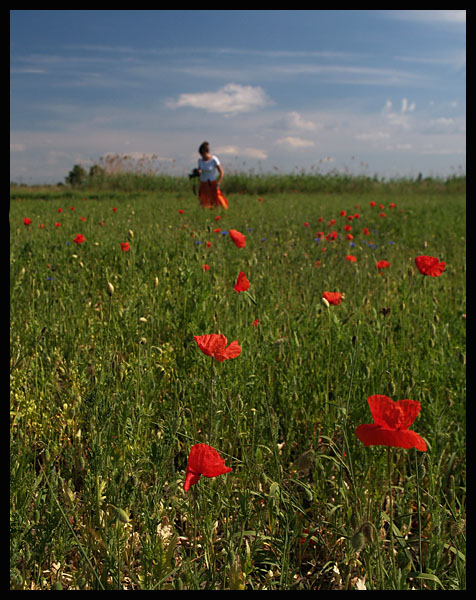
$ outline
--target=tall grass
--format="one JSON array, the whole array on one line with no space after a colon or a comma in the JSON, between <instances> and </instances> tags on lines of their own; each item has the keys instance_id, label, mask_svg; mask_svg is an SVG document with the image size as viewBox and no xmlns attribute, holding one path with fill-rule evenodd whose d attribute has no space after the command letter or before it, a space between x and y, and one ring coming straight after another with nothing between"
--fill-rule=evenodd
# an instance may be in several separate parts
<instances>
[{"instance_id":1,"label":"tall grass","mask_svg":"<svg viewBox=\"0 0 476 600\"><path fill-rule=\"evenodd\" d=\"M229 193L230 209L219 221L179 187L169 193L45 192L43 203L28 193L12 194L10 209L11 383L10 433L11 547L10 585L14 589L358 589L465 589L465 222L463 194L438 190L419 194L412 185L397 199L391 186L361 193ZM364 447L355 436L355 426L371 421L366 398L375 393L419 400L423 408L413 428L428 441L427 453L393 448L389 462L385 447ZM233 472L215 479L202 478L186 495L182 488L190 447L210 437ZM192 336L219 332L243 346L239 358L214 364L197 347ZM413 258L420 253L437 256L448 265L440 278L425 278L417 271ZM239 271L246 272L255 302L232 289ZM247 235L246 247L238 250L227 235L213 230L235 228ZM342 291L346 299L338 306L324 307L322 291ZM316 232L336 228L341 238L333 242L316 241ZM391 266L379 275L375 262L387 259ZM354 240L348 241L343 226L351 223ZM349 223L339 210L361 216ZM87 238L80 246L72 241L79 232ZM130 241L130 252L121 252L120 242ZM358 256L355 264L345 260L346 253ZM381 202L387 217L379 217Z\"/></svg>"}]
</instances>

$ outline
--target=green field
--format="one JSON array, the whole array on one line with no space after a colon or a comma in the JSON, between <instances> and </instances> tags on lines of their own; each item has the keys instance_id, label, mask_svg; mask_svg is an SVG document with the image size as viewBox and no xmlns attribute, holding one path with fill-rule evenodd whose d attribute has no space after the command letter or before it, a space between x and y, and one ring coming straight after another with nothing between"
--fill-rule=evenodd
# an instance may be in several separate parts
<instances>
[{"instance_id":1,"label":"green field","mask_svg":"<svg viewBox=\"0 0 476 600\"><path fill-rule=\"evenodd\" d=\"M249 589L257 590L380 589L465 589L466 453L465 369L466 293L465 191L445 185L330 186L322 191L297 188L265 192L251 180L241 192L224 189L231 205L229 211L202 211L186 179L174 190L137 191L13 188L10 197L10 588L14 589ZM375 394L420 401L421 411L411 428L425 439L428 451L363 445L354 433L357 425L373 422L366 398ZM233 472L213 478L202 478L185 493L183 487L190 448L200 441L215 447ZM240 356L220 362L202 354L193 337L216 332L240 343ZM435 256L447 265L439 278L420 275L413 259L419 255ZM324 290L344 293L342 304L326 306L321 300ZM249 291L237 293L233 288L240 270L250 279ZM246 235L246 247L237 249L227 232L233 228ZM391 263L387 269L377 270L380 259ZM86 239L81 245L73 242L79 233ZM334 230L338 239L325 239Z\"/></svg>"}]
</instances>

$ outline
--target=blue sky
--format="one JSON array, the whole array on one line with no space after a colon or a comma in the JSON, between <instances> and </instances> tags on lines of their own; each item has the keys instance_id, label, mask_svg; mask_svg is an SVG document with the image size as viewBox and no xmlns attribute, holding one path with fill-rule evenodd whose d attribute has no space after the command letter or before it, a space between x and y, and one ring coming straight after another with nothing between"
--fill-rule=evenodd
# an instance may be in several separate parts
<instances>
[{"instance_id":1,"label":"blue sky","mask_svg":"<svg viewBox=\"0 0 476 600\"><path fill-rule=\"evenodd\" d=\"M246 11L224 10L11 10L11 49L10 178L27 184L61 182L76 162L86 167L111 154L146 158L161 172L183 175L196 165L198 144L207 139L227 171L282 172L347 172L392 177L425 175L446 176L466 171L466 11L460 10L348 10Z\"/></svg>"}]
</instances>

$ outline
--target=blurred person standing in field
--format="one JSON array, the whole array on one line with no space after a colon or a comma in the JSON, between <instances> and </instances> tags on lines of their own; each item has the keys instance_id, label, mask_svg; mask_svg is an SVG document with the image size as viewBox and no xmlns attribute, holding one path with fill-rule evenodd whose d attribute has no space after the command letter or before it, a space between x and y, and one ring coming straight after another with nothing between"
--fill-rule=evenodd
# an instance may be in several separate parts
<instances>
[{"instance_id":1,"label":"blurred person standing in field","mask_svg":"<svg viewBox=\"0 0 476 600\"><path fill-rule=\"evenodd\" d=\"M205 141L200 145L199 150L200 157L198 160L198 168L200 175L200 181L199 194L200 202L202 207L211 208L215 206L221 206L228 210L228 201L219 188L224 175L223 169L217 156L211 154L209 143ZM217 175L218 170L218 179Z\"/></svg>"}]
</instances>

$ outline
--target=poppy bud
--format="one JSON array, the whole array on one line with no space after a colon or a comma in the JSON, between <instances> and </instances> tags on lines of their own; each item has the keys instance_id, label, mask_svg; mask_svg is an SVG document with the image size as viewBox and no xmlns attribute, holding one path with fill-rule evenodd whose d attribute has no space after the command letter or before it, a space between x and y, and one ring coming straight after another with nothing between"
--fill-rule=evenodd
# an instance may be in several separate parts
<instances>
[{"instance_id":1,"label":"poppy bud","mask_svg":"<svg viewBox=\"0 0 476 600\"><path fill-rule=\"evenodd\" d=\"M363 549L363 548L365 544L365 538L364 534L360 531L359 531L352 536L351 541L352 546L355 552L358 552Z\"/></svg>"},{"instance_id":2,"label":"poppy bud","mask_svg":"<svg viewBox=\"0 0 476 600\"><path fill-rule=\"evenodd\" d=\"M112 283L108 282L107 287L107 294L110 296L112 296L114 292L114 285L113 287Z\"/></svg>"},{"instance_id":3,"label":"poppy bud","mask_svg":"<svg viewBox=\"0 0 476 600\"><path fill-rule=\"evenodd\" d=\"M117 519L123 523L127 523L129 522L129 518L127 514L123 509L115 507L116 515Z\"/></svg>"},{"instance_id":4,"label":"poppy bud","mask_svg":"<svg viewBox=\"0 0 476 600\"><path fill-rule=\"evenodd\" d=\"M330 306L328 300L326 298L322 297L321 299L323 303L326 307L326 308L330 308L328 307Z\"/></svg>"}]
</instances>

